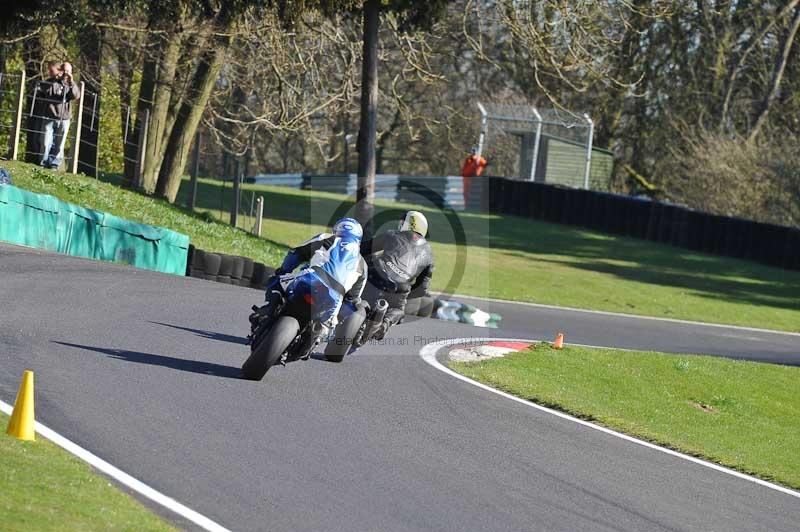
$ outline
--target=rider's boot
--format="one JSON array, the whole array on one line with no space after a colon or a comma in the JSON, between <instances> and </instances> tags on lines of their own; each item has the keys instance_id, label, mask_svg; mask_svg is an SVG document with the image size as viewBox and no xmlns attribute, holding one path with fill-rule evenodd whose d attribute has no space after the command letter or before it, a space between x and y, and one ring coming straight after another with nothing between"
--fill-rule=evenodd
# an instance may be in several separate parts
<instances>
[{"instance_id":1,"label":"rider's boot","mask_svg":"<svg viewBox=\"0 0 800 532\"><path fill-rule=\"evenodd\" d=\"M388 320L384 319L378 327L374 334L373 333L373 338L378 341L383 340L389 329L392 324Z\"/></svg>"},{"instance_id":2,"label":"rider's boot","mask_svg":"<svg viewBox=\"0 0 800 532\"><path fill-rule=\"evenodd\" d=\"M264 319L272 317L273 309L279 304L281 296L280 291L273 289L268 291L265 297L266 303L261 306L252 306L252 312L249 317L249 319L251 326L251 335L254 334Z\"/></svg>"},{"instance_id":3,"label":"rider's boot","mask_svg":"<svg viewBox=\"0 0 800 532\"><path fill-rule=\"evenodd\" d=\"M262 319L266 317L270 314L269 307L269 303L261 306L253 305L252 308L252 312L249 316L249 321L251 325L251 334L255 333L258 328L260 324Z\"/></svg>"}]
</instances>

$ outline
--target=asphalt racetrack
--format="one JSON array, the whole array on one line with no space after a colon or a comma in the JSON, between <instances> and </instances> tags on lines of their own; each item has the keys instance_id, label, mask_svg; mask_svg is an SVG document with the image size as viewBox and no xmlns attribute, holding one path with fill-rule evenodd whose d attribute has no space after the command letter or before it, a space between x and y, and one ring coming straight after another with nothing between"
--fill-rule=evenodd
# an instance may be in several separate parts
<instances>
[{"instance_id":1,"label":"asphalt racetrack","mask_svg":"<svg viewBox=\"0 0 800 532\"><path fill-rule=\"evenodd\" d=\"M0 399L12 403L23 369L35 370L37 419L136 478L232 530L395 531L501 531L798 530L800 499L603 433L498 396L437 371L418 356L425 343L451 337L551 337L555 330L566 330L567 341L717 354L798 364L798 336L498 304L507 328L495 331L428 319L411 320L393 329L384 344L368 345L339 365L316 359L273 369L261 383L239 380L238 370L248 351L244 343L249 305L259 301L260 293L248 289L0 245Z\"/></svg>"}]
</instances>

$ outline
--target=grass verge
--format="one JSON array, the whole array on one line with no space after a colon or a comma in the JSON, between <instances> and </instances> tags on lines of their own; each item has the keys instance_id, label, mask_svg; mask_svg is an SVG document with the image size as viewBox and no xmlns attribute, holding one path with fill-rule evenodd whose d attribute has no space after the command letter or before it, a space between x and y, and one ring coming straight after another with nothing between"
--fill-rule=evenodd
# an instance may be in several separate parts
<instances>
[{"instance_id":1,"label":"grass verge","mask_svg":"<svg viewBox=\"0 0 800 532\"><path fill-rule=\"evenodd\" d=\"M129 495L121 491L108 480L94 473L88 465L39 436L36 442L23 442L4 434L9 417L0 414L0 484L0 528L7 531L114 530L167 531L175 529L150 511Z\"/></svg>"},{"instance_id":2,"label":"grass verge","mask_svg":"<svg viewBox=\"0 0 800 532\"><path fill-rule=\"evenodd\" d=\"M797 393L797 384L800 380L800 368L704 356L670 354L567 346L562 350L553 350L549 344L539 344L530 349L500 358L471 363L449 363L449 367L465 376L528 400L560 410L622 432L725 465L729 467L795 488L800 488L800 454L796 451L800 437L800 397Z\"/></svg>"},{"instance_id":3,"label":"grass verge","mask_svg":"<svg viewBox=\"0 0 800 532\"><path fill-rule=\"evenodd\" d=\"M787 271L737 259L696 253L676 247L511 216L499 216L476 213L459 213L456 220L432 206L406 204L378 200L375 205L379 218L383 215L390 220L384 227L396 224L397 217L391 215L409 208L421 209L429 219L437 268L433 281L433 289L446 290L452 278L458 281L451 289L462 294L633 314L748 326L800 332L800 272ZM243 204L250 205L252 196L263 195L265 202L264 234L280 245L293 245L324 229L339 213L346 212L353 199L340 194L245 184ZM213 216L227 216L232 196L230 183L224 189L220 181L200 179L196 205ZM189 187L183 186L178 201L188 201ZM454 223L463 226L463 240L452 227ZM464 265L463 277L457 275L459 262Z\"/></svg>"},{"instance_id":4,"label":"grass verge","mask_svg":"<svg viewBox=\"0 0 800 532\"><path fill-rule=\"evenodd\" d=\"M213 251L247 256L268 264L273 264L281 261L286 251L286 247L266 239L258 238L245 231L234 228L203 213L193 213L182 207L106 182L83 176L71 175L43 169L35 165L9 161L1 161L0 166L9 169L14 185L35 192L49 194L72 203L113 214L136 222L165 227L186 234L196 247Z\"/></svg>"},{"instance_id":5,"label":"grass verge","mask_svg":"<svg viewBox=\"0 0 800 532\"><path fill-rule=\"evenodd\" d=\"M800 274L736 259L695 253L675 247L522 218L471 213L447 214L421 200L421 206L378 200L376 210L385 221L382 227L395 225L400 212L412 207L423 211L429 219L437 265L432 288L477 296L654 316L800 332ZM260 195L266 199L262 240L226 224L232 200L231 186L215 180L199 179L196 213L109 183L80 176L60 174L23 163L4 162L0 165L10 169L16 185L140 222L163 226L188 234L195 245L205 250L244 255L272 265L280 263L287 248L326 228L336 216L347 214L353 199L341 194L248 184L243 185L242 211L248 210L254 198ZM183 183L177 203L188 204L189 183ZM241 225L248 226L254 221L244 216Z\"/></svg>"}]
</instances>

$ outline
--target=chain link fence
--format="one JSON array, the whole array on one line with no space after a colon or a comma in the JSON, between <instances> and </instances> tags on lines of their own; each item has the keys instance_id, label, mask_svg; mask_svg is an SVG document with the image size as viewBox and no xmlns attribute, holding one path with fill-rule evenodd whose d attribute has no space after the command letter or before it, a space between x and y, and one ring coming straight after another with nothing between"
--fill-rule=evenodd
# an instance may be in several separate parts
<instances>
[{"instance_id":1,"label":"chain link fence","mask_svg":"<svg viewBox=\"0 0 800 532\"><path fill-rule=\"evenodd\" d=\"M11 158L11 151L14 145L15 125L17 121L17 113L22 114L22 108L17 105L22 103L17 102L20 82L20 74L12 73L0 72L0 146L9 150L8 158Z\"/></svg>"},{"instance_id":2,"label":"chain link fence","mask_svg":"<svg viewBox=\"0 0 800 532\"><path fill-rule=\"evenodd\" d=\"M84 83L76 82L71 86L49 80L27 79L24 72L1 72L0 77L0 142L7 147L7 158L13 160L19 159L45 166L60 168L72 173L82 172L90 174L96 174L96 155L98 150L99 118L99 98L97 93L86 89Z\"/></svg>"},{"instance_id":3,"label":"chain link fence","mask_svg":"<svg viewBox=\"0 0 800 532\"><path fill-rule=\"evenodd\" d=\"M0 73L0 150L8 160L21 160L43 166L55 167L70 173L83 173L116 184L139 186L146 155L146 139L150 121L149 109L139 114L135 106L115 101L112 109L105 109L102 136L100 115L101 99L99 94L86 88L83 82L74 82L75 91L67 91L62 83L41 79L27 79L25 71ZM190 159L190 172L193 177L198 175L213 176L218 179L208 188L219 197L219 209L203 207L210 217L249 231L258 231L257 214L259 200L256 192L235 186L234 176L238 176L241 184L247 172L247 164L227 154L215 143L203 144L199 132ZM190 194L182 194L180 201L187 207L195 208L196 189L192 185ZM107 157L100 159L101 137ZM240 192L234 196L234 188Z\"/></svg>"},{"instance_id":4,"label":"chain link fence","mask_svg":"<svg viewBox=\"0 0 800 532\"><path fill-rule=\"evenodd\" d=\"M613 168L613 153L593 146L594 134L594 121L587 115L580 116L555 109L539 109L533 106L493 103L478 103L481 116L481 129L477 149L490 163L487 173L501 177L508 177L579 188L605 191L609 189Z\"/></svg>"}]
</instances>

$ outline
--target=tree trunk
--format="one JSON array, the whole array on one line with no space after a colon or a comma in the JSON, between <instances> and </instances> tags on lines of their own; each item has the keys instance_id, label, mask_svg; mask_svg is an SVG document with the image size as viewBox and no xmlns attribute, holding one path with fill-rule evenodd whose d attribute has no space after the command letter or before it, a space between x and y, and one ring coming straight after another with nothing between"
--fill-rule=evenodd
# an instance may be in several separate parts
<instances>
[{"instance_id":1,"label":"tree trunk","mask_svg":"<svg viewBox=\"0 0 800 532\"><path fill-rule=\"evenodd\" d=\"M168 123L167 119L178 62L180 55L182 40L181 33L172 33L161 40L163 46L160 59L156 69L152 95L152 103L150 115L150 122L147 133L145 160L142 175L143 188L150 192L155 189L163 154L161 147L165 147L164 138L169 136L170 130L173 122Z\"/></svg>"},{"instance_id":2,"label":"tree trunk","mask_svg":"<svg viewBox=\"0 0 800 532\"><path fill-rule=\"evenodd\" d=\"M161 139L160 148L160 157L162 160L169 141L169 137L176 120L180 107L184 100L184 90L172 90L168 109ZM208 39L211 37L210 31L204 31L197 33L191 33L186 37L184 46L182 46L183 52L179 57L178 64L182 65L193 64L195 60L198 50L202 50L206 48ZM173 76L173 87L180 88L186 86L193 72L177 69Z\"/></svg>"},{"instance_id":3,"label":"tree trunk","mask_svg":"<svg viewBox=\"0 0 800 532\"><path fill-rule=\"evenodd\" d=\"M364 228L365 237L369 237L373 231L373 223L376 163L377 108L378 88L378 39L380 0L368 0L364 3L363 24L363 44L362 77L360 109L360 125L358 139L358 159L356 216Z\"/></svg>"},{"instance_id":4,"label":"tree trunk","mask_svg":"<svg viewBox=\"0 0 800 532\"><path fill-rule=\"evenodd\" d=\"M135 161L137 153L136 146L136 138L133 125L135 120L134 111L132 107L133 62L133 55L124 47L117 50L118 83L120 98L120 114L121 136L123 140L124 176L123 182L125 186L133 186L135 177Z\"/></svg>"},{"instance_id":5,"label":"tree trunk","mask_svg":"<svg viewBox=\"0 0 800 532\"><path fill-rule=\"evenodd\" d=\"M102 30L93 25L87 25L81 29L78 37L83 66L80 80L84 82L84 110L82 122L81 143L78 159L78 171L86 175L97 177L99 137L101 88L102 84L101 76Z\"/></svg>"},{"instance_id":6,"label":"tree trunk","mask_svg":"<svg viewBox=\"0 0 800 532\"><path fill-rule=\"evenodd\" d=\"M287 133L284 136L282 150L282 171L285 175L289 170L290 145L291 140Z\"/></svg>"},{"instance_id":7,"label":"tree trunk","mask_svg":"<svg viewBox=\"0 0 800 532\"><path fill-rule=\"evenodd\" d=\"M130 131L128 137L128 141L138 142L139 133L145 125L144 123L145 117L152 107L156 81L158 56L158 51L147 55L142 69L142 73L136 111L136 124L134 130ZM149 194L153 192L155 183L145 183L143 170L141 175L135 177L134 186ZM159 50L160 37L154 33L147 38L147 50ZM148 129L152 127L153 122L148 123ZM131 134L136 135L131 140Z\"/></svg>"},{"instance_id":8,"label":"tree trunk","mask_svg":"<svg viewBox=\"0 0 800 532\"><path fill-rule=\"evenodd\" d=\"M376 155L376 174L380 175L384 173L384 160L386 148L398 127L401 125L402 114L399 106L395 111L392 121L388 128L380 136L377 142Z\"/></svg>"},{"instance_id":9,"label":"tree trunk","mask_svg":"<svg viewBox=\"0 0 800 532\"><path fill-rule=\"evenodd\" d=\"M6 65L8 53L7 49L9 48L9 45L0 42L0 72L6 72Z\"/></svg>"},{"instance_id":10,"label":"tree trunk","mask_svg":"<svg viewBox=\"0 0 800 532\"><path fill-rule=\"evenodd\" d=\"M748 137L748 142L753 142L764 126L773 103L778 93L794 41L800 27L800 7L796 8L789 26L784 35L777 56L771 79L769 90L762 101L755 123Z\"/></svg>"},{"instance_id":11,"label":"tree trunk","mask_svg":"<svg viewBox=\"0 0 800 532\"><path fill-rule=\"evenodd\" d=\"M216 36L208 49L202 55L187 90L189 96L180 105L164 153L155 193L167 199L170 203L174 202L181 184L181 180L195 134L223 63L228 48L232 38L227 34L232 24L228 23Z\"/></svg>"},{"instance_id":12,"label":"tree trunk","mask_svg":"<svg viewBox=\"0 0 800 532\"><path fill-rule=\"evenodd\" d=\"M641 36L644 32L649 21L638 11L626 28L620 47L614 57L612 77L618 80L624 80L629 77L635 78L638 73L643 49L640 44ZM595 133L595 142L601 146L610 146L617 135L618 131L625 108L626 102L630 99L629 94L630 90L628 86L621 86L613 85L606 88L605 95L600 101L606 100L601 115L609 118L599 121ZM633 6L638 10L646 7L648 0L635 0Z\"/></svg>"},{"instance_id":13,"label":"tree trunk","mask_svg":"<svg viewBox=\"0 0 800 532\"><path fill-rule=\"evenodd\" d=\"M349 115L345 112L342 119L343 156L342 165L342 172L348 176L350 172L349 158L350 154L349 144L347 138L350 132L350 122Z\"/></svg>"}]
</instances>

